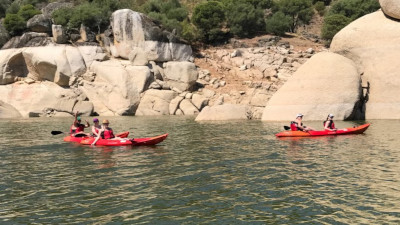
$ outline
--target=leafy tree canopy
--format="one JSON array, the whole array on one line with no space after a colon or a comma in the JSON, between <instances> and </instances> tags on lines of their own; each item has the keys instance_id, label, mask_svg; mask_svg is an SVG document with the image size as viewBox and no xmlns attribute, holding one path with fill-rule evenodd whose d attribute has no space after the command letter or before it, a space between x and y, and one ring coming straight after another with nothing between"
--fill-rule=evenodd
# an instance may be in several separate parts
<instances>
[{"instance_id":1,"label":"leafy tree canopy","mask_svg":"<svg viewBox=\"0 0 400 225\"><path fill-rule=\"evenodd\" d=\"M266 30L269 34L270 33L280 36L283 36L285 33L286 32L290 30L291 22L292 21L290 17L286 15L282 12L278 11L279 12L274 13L270 18L266 20Z\"/></svg>"},{"instance_id":2,"label":"leafy tree canopy","mask_svg":"<svg viewBox=\"0 0 400 225\"><path fill-rule=\"evenodd\" d=\"M21 35L25 29L26 27L26 22L22 17L17 14L7 14L4 20L4 25L7 30L12 36Z\"/></svg>"},{"instance_id":3,"label":"leafy tree canopy","mask_svg":"<svg viewBox=\"0 0 400 225\"><path fill-rule=\"evenodd\" d=\"M204 40L208 42L219 40L223 34L221 29L224 21L225 21L225 15L223 6L220 2L214 1L210 1L199 4L195 8L192 17L192 22L199 28Z\"/></svg>"},{"instance_id":4,"label":"leafy tree canopy","mask_svg":"<svg viewBox=\"0 0 400 225\"><path fill-rule=\"evenodd\" d=\"M263 9L253 6L255 5L257 6L259 4L253 4L247 0L241 0L237 1L229 1L225 7L227 21L230 28L230 32L234 35L241 37L248 37L253 35L259 31L265 31L265 26Z\"/></svg>"},{"instance_id":5,"label":"leafy tree canopy","mask_svg":"<svg viewBox=\"0 0 400 225\"><path fill-rule=\"evenodd\" d=\"M291 17L291 24L290 28L291 32L295 32L297 27L301 24L308 24L313 16L312 1L310 0L279 0L276 6L278 10L282 12L286 15Z\"/></svg>"}]
</instances>

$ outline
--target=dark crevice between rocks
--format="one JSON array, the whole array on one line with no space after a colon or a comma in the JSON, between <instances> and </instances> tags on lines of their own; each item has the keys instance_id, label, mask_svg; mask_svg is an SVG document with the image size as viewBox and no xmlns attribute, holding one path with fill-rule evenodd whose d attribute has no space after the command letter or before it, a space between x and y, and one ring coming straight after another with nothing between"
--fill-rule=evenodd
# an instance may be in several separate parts
<instances>
[{"instance_id":1,"label":"dark crevice between rocks","mask_svg":"<svg viewBox=\"0 0 400 225\"><path fill-rule=\"evenodd\" d=\"M353 111L351 115L347 118L344 120L365 120L366 108L366 103L368 102L369 98L370 83L368 82L367 81L367 86L362 86L360 82L361 89L360 87L360 95L359 93L360 98L359 101L357 101L353 109Z\"/></svg>"}]
</instances>

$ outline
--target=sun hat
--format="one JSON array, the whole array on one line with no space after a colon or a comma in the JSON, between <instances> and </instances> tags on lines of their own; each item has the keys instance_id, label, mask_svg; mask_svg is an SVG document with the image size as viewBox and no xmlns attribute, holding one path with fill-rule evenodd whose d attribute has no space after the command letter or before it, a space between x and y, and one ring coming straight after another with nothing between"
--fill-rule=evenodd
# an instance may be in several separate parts
<instances>
[{"instance_id":1,"label":"sun hat","mask_svg":"<svg viewBox=\"0 0 400 225\"><path fill-rule=\"evenodd\" d=\"M333 114L329 114L328 116L329 118L333 118L335 116Z\"/></svg>"},{"instance_id":2,"label":"sun hat","mask_svg":"<svg viewBox=\"0 0 400 225\"><path fill-rule=\"evenodd\" d=\"M94 117L93 122L99 122L98 118L95 118Z\"/></svg>"},{"instance_id":3,"label":"sun hat","mask_svg":"<svg viewBox=\"0 0 400 225\"><path fill-rule=\"evenodd\" d=\"M109 122L106 118L105 121L104 119L102 123L105 124L109 124Z\"/></svg>"},{"instance_id":4,"label":"sun hat","mask_svg":"<svg viewBox=\"0 0 400 225\"><path fill-rule=\"evenodd\" d=\"M296 119L298 117L303 117L303 114L300 113L296 115Z\"/></svg>"}]
</instances>

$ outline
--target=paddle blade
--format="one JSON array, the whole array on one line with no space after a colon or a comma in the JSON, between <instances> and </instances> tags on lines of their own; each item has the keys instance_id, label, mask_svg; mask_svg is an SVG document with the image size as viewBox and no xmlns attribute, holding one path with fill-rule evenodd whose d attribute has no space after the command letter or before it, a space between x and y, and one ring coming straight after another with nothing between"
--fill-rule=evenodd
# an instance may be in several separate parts
<instances>
[{"instance_id":1,"label":"paddle blade","mask_svg":"<svg viewBox=\"0 0 400 225\"><path fill-rule=\"evenodd\" d=\"M285 131L286 130L290 130L291 128L288 126L284 126Z\"/></svg>"},{"instance_id":2,"label":"paddle blade","mask_svg":"<svg viewBox=\"0 0 400 225\"><path fill-rule=\"evenodd\" d=\"M64 132L60 131L51 131L51 134L54 135L62 134Z\"/></svg>"}]
</instances>

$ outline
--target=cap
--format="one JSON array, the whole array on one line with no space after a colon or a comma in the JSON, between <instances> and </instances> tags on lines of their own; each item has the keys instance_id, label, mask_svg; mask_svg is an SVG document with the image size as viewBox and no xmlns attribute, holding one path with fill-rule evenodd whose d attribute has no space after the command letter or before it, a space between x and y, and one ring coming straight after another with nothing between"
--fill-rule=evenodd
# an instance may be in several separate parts
<instances>
[{"instance_id":1,"label":"cap","mask_svg":"<svg viewBox=\"0 0 400 225\"><path fill-rule=\"evenodd\" d=\"M95 118L94 117L93 122L99 122L98 118Z\"/></svg>"},{"instance_id":2,"label":"cap","mask_svg":"<svg viewBox=\"0 0 400 225\"><path fill-rule=\"evenodd\" d=\"M296 119L298 117L303 117L303 114L300 113L296 115Z\"/></svg>"},{"instance_id":3,"label":"cap","mask_svg":"<svg viewBox=\"0 0 400 225\"><path fill-rule=\"evenodd\" d=\"M333 118L335 116L333 114L329 114L328 116L329 118Z\"/></svg>"},{"instance_id":4,"label":"cap","mask_svg":"<svg viewBox=\"0 0 400 225\"><path fill-rule=\"evenodd\" d=\"M109 124L109 122L106 118L105 121L104 119L102 123L105 124Z\"/></svg>"},{"instance_id":5,"label":"cap","mask_svg":"<svg viewBox=\"0 0 400 225\"><path fill-rule=\"evenodd\" d=\"M77 120L80 121L81 119L81 117L79 116L77 116Z\"/></svg>"}]
</instances>

